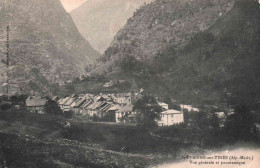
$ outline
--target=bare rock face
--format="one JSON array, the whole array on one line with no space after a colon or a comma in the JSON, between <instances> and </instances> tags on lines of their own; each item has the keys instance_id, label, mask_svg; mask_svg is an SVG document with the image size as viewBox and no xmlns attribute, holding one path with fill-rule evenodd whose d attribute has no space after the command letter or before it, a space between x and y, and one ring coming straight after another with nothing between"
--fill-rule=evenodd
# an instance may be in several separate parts
<instances>
[{"instance_id":1,"label":"bare rock face","mask_svg":"<svg viewBox=\"0 0 260 168\"><path fill-rule=\"evenodd\" d=\"M50 83L60 83L84 73L84 69L86 65L94 62L99 55L79 33L70 16L64 9L59 0L5 0L0 3L0 28L1 52L2 65L4 68L5 53L6 28L8 24L10 28L10 82L14 82L17 85L23 81L29 81L33 79L27 72L32 70L32 68L37 69L37 74L44 77ZM1 83L3 83L5 76L5 69L1 69ZM19 76L19 81L18 83L17 68L20 72L24 72L25 75ZM36 83L40 81L32 81ZM18 86L24 88L25 86Z\"/></svg>"}]
</instances>

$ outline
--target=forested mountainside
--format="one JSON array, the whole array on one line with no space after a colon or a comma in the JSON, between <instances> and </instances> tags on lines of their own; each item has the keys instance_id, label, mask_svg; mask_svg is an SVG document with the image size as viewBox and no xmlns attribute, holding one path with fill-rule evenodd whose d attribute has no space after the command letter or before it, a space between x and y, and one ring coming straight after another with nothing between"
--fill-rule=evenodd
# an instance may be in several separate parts
<instances>
[{"instance_id":1,"label":"forested mountainside","mask_svg":"<svg viewBox=\"0 0 260 168\"><path fill-rule=\"evenodd\" d=\"M45 84L36 79L40 78L42 79L46 78L49 83L60 83L84 73L85 65L93 62L99 55L79 33L70 16L64 9L59 0L5 0L0 2L0 29L1 51L4 53L6 49L5 47L7 30L7 24L10 28L10 84L14 83L13 88L21 90L30 90L31 88L43 91L47 91ZM1 87L5 79L6 69L1 68ZM5 67L5 53L1 57L1 66ZM29 82L32 87L26 88ZM37 72L36 76L29 72Z\"/></svg>"},{"instance_id":2,"label":"forested mountainside","mask_svg":"<svg viewBox=\"0 0 260 168\"><path fill-rule=\"evenodd\" d=\"M151 63L155 55L159 52L164 50L167 46L172 45L180 47L182 46L196 33L204 30L210 26L219 18L227 13L232 8L234 0L196 0L190 1L168 0L157 0L137 10L132 18L128 19L127 23L116 35L110 46L100 60L102 66L97 66L96 72L101 73L111 70L111 68L118 60L123 59L128 56L132 56L141 61Z\"/></svg>"},{"instance_id":3,"label":"forested mountainside","mask_svg":"<svg viewBox=\"0 0 260 168\"><path fill-rule=\"evenodd\" d=\"M179 52L171 52L176 50L174 46L172 46L157 56L156 62L166 65L167 69L161 69L158 71L164 71L165 77L169 83L169 89L175 94L183 98L193 97L193 99L208 101L213 102L217 100L225 101L231 104L241 104L254 105L260 102L260 92L259 88L260 82L260 50L259 46L260 42L260 4L255 0L237 0L232 10L224 16L217 20L217 22L208 29L195 35L189 43Z\"/></svg>"},{"instance_id":4,"label":"forested mountainside","mask_svg":"<svg viewBox=\"0 0 260 168\"><path fill-rule=\"evenodd\" d=\"M91 45L95 49L101 53L103 53L109 46L113 39L115 34L125 25L128 18L132 17L137 8L138 8L145 3L151 2L153 0L88 0L82 5L78 8L74 10L70 13L79 31L87 41L89 41Z\"/></svg>"},{"instance_id":5,"label":"forested mountainside","mask_svg":"<svg viewBox=\"0 0 260 168\"><path fill-rule=\"evenodd\" d=\"M152 43L154 47L146 51L153 52L144 61L138 56L143 56L146 49L142 49L141 45L130 44L131 38L122 40L119 44L120 40L116 39L112 46L101 59L99 64L107 65L105 74L113 79L118 77L134 79L139 88L144 88L149 92L162 95L167 95L186 102L195 103L216 103L220 101L228 102L233 104L240 102L254 103L259 101L260 95L259 85L260 83L260 54L259 45L260 36L259 32L260 18L260 12L259 3L255 0L237 0L231 9L226 8L221 16L219 11L214 14L209 15L213 10L215 4L223 3L221 9L226 6L230 6L231 1L214 1L204 9L208 11L204 18L199 21L201 23L210 23L204 30L188 29L185 25L189 27L187 23L180 29L176 26L172 28L174 32L182 32L183 36L179 40L166 43L165 47L160 47L161 43L154 42L152 39L156 38L159 42L158 34L166 32L165 27L144 38L144 39L150 39L150 43L145 41L146 46ZM117 36L118 38L125 31L129 24L135 22L135 17L139 18L145 14L138 16L138 12L143 11L148 11L152 5L169 3L163 7L170 6L170 2L177 4L183 5L183 14L185 14L186 6L192 7L190 2L186 2L168 1L157 1L141 9L140 9L128 23L125 28L120 31ZM138 33L144 34L150 30L148 26L145 30ZM177 33L168 37L171 38L176 37ZM141 22L137 25L148 25ZM203 14L203 7L202 9L198 14ZM214 19L208 21L210 15ZM98 68L96 68L96 73L100 72ZM143 54L134 54L139 51ZM199 1L193 1L194 5ZM198 21L195 18L193 23ZM129 33L124 37L129 37ZM156 49L160 49L159 53ZM190 9L195 9L195 6ZM118 48L115 47L117 43ZM131 29L135 30L136 27ZM130 28L129 32L132 32Z\"/></svg>"}]
</instances>

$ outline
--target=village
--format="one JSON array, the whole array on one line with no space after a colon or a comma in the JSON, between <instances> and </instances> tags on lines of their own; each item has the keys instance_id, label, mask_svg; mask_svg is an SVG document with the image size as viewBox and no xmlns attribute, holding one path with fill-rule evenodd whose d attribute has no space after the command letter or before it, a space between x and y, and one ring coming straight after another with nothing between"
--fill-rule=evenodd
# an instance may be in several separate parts
<instances>
[{"instance_id":1,"label":"village","mask_svg":"<svg viewBox=\"0 0 260 168\"><path fill-rule=\"evenodd\" d=\"M134 90L130 92L125 93L105 94L101 93L99 94L74 94L63 98L53 97L52 100L55 101L63 112L64 113L72 113L73 116L82 119L105 122L110 122L127 124L131 124L135 123L135 119L137 112L132 109L137 100L144 96L143 89L139 90ZM190 112L199 112L199 109L189 105L179 104L180 110L170 109L168 104L160 100L162 99L157 97L156 98L158 105L162 108L162 112L160 114L161 119L157 120L158 126L169 126L184 123L184 110ZM45 114L44 107L47 101L47 98L42 98L38 96L29 96L26 100L26 106L29 111L33 113Z\"/></svg>"}]
</instances>

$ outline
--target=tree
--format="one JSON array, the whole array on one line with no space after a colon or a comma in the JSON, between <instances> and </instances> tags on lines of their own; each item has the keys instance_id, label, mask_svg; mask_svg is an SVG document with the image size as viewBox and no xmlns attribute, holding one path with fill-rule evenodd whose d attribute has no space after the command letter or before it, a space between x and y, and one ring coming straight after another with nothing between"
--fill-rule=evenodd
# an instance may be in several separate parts
<instances>
[{"instance_id":1,"label":"tree","mask_svg":"<svg viewBox=\"0 0 260 168\"><path fill-rule=\"evenodd\" d=\"M68 84L67 86L66 84L66 89L71 92L74 92L75 90L75 89L74 85L70 84Z\"/></svg>"},{"instance_id":2,"label":"tree","mask_svg":"<svg viewBox=\"0 0 260 168\"><path fill-rule=\"evenodd\" d=\"M48 99L47 102L44 107L44 111L48 114L51 114L58 115L62 114L62 110L61 109L58 105L57 102L54 101L50 99Z\"/></svg>"},{"instance_id":3,"label":"tree","mask_svg":"<svg viewBox=\"0 0 260 168\"><path fill-rule=\"evenodd\" d=\"M234 114L229 116L225 125L225 132L229 139L233 140L244 140L242 141L254 140L256 136L256 131L254 123L254 118L251 112L250 113L250 109L248 106L241 104L243 105L237 105L235 108Z\"/></svg>"},{"instance_id":4,"label":"tree","mask_svg":"<svg viewBox=\"0 0 260 168\"><path fill-rule=\"evenodd\" d=\"M138 125L149 129L157 125L156 120L156 119L160 119L160 113L162 110L161 106L159 106L156 100L153 96L147 95L146 95L140 99L138 99L136 103L134 105L133 110L137 112L136 120L137 124Z\"/></svg>"}]
</instances>

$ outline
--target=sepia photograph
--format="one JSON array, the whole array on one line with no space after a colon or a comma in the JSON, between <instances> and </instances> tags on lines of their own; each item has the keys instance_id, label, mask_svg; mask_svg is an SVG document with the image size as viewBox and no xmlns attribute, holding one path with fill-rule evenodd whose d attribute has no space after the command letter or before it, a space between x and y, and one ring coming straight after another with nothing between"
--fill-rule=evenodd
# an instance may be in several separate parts
<instances>
[{"instance_id":1,"label":"sepia photograph","mask_svg":"<svg viewBox=\"0 0 260 168\"><path fill-rule=\"evenodd\" d=\"M260 168L260 0L0 0L0 168L210 168Z\"/></svg>"}]
</instances>

